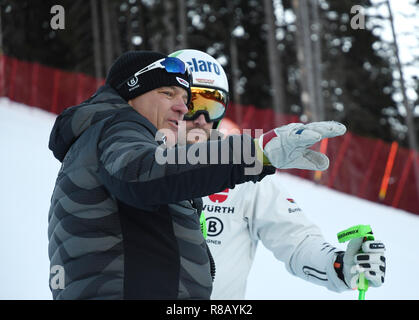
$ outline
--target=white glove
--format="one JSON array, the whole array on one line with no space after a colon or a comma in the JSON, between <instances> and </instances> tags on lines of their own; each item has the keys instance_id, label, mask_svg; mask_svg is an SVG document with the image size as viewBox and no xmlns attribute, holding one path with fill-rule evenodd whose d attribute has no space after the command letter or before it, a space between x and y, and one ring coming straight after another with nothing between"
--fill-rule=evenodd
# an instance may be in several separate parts
<instances>
[{"instance_id":1,"label":"white glove","mask_svg":"<svg viewBox=\"0 0 419 320\"><path fill-rule=\"evenodd\" d=\"M259 146L263 151L265 156L274 167L281 169L292 169L290 168L313 170L326 170L329 166L329 160L327 156L319 152L308 149L309 147L325 138L330 138L343 135L346 131L346 127L341 123L333 121L325 121L321 122L315 122L307 124L297 123L292 123L272 130L263 135L259 139Z\"/></svg>"},{"instance_id":2,"label":"white glove","mask_svg":"<svg viewBox=\"0 0 419 320\"><path fill-rule=\"evenodd\" d=\"M363 242L363 238L357 238L351 240L348 244L347 249L343 257L343 274L345 283L352 289L356 288L360 273L364 271L365 277L369 282L369 285L373 287L380 287L384 282L386 265L384 251L385 253L385 245L380 241L375 240Z\"/></svg>"}]
</instances>

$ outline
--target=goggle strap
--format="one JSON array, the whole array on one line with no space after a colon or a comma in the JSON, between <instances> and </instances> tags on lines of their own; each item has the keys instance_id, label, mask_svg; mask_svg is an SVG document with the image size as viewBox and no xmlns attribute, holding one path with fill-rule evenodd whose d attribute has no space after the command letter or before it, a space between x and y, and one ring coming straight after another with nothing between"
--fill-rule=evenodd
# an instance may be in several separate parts
<instances>
[{"instance_id":1,"label":"goggle strap","mask_svg":"<svg viewBox=\"0 0 419 320\"><path fill-rule=\"evenodd\" d=\"M163 58L156 61L155 61L142 69L136 72L136 73L125 80L118 85L117 88L118 89L128 82L131 78L136 77L144 73L157 68L162 68L166 70L166 72L171 73L179 73L183 74L187 72L189 79L190 84L191 82L191 78L192 74L190 69L186 67L186 64L181 60L177 58L173 57L166 57L168 58ZM170 58L171 59L176 59L183 63L184 65L184 71L182 72L176 72L167 70L166 66L162 64L163 61Z\"/></svg>"},{"instance_id":2,"label":"goggle strap","mask_svg":"<svg viewBox=\"0 0 419 320\"><path fill-rule=\"evenodd\" d=\"M160 67L160 68L164 67L165 68L161 63L164 59L160 59L147 66L140 70L135 73L134 76L138 76L141 75L141 74L149 71Z\"/></svg>"}]
</instances>

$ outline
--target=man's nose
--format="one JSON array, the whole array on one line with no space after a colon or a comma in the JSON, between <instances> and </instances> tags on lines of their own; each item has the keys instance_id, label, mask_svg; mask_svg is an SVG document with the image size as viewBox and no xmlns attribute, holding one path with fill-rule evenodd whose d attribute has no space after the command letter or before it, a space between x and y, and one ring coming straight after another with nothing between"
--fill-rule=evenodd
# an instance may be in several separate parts
<instances>
[{"instance_id":1,"label":"man's nose","mask_svg":"<svg viewBox=\"0 0 419 320\"><path fill-rule=\"evenodd\" d=\"M188 108L184 101L182 99L173 106L173 110L180 113L182 116L186 114L188 112Z\"/></svg>"},{"instance_id":2,"label":"man's nose","mask_svg":"<svg viewBox=\"0 0 419 320\"><path fill-rule=\"evenodd\" d=\"M197 118L193 120L195 126L199 126L200 127L206 124L206 120L204 114L200 114Z\"/></svg>"}]
</instances>

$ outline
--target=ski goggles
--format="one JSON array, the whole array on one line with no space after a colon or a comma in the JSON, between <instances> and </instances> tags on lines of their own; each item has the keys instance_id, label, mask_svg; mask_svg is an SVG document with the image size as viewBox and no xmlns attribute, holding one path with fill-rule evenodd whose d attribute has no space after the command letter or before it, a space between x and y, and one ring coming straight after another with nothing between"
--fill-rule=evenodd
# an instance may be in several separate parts
<instances>
[{"instance_id":1,"label":"ski goggles","mask_svg":"<svg viewBox=\"0 0 419 320\"><path fill-rule=\"evenodd\" d=\"M158 68L162 68L166 70L166 72L171 73L178 73L183 74L187 73L190 81L192 76L189 66L179 59L175 57L167 57L156 61L143 68L117 86L117 89L121 88L126 82L130 86L137 82L137 77L142 74L147 72ZM188 82L191 83L191 81Z\"/></svg>"},{"instance_id":2,"label":"ski goggles","mask_svg":"<svg viewBox=\"0 0 419 320\"><path fill-rule=\"evenodd\" d=\"M224 115L228 101L228 95L224 91L216 89L203 88L197 87L191 87L191 100L188 112L184 116L184 120L193 120L199 117L199 115L204 114L205 118L208 123L210 122L217 121L222 119Z\"/></svg>"}]
</instances>

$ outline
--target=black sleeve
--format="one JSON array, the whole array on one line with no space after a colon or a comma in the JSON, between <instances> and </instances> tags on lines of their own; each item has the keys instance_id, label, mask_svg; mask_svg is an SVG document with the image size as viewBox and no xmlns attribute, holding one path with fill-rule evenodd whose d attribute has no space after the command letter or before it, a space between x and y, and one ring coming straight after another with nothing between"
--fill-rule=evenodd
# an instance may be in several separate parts
<instances>
[{"instance_id":1,"label":"black sleeve","mask_svg":"<svg viewBox=\"0 0 419 320\"><path fill-rule=\"evenodd\" d=\"M251 157L256 154L252 137L245 135L231 136L224 140L213 141L186 146L178 146L166 149L161 147L154 139L153 134L136 121L115 121L104 128L98 145L99 173L104 184L112 194L129 205L145 209L164 204L173 203L183 200L209 195L248 181L259 181L262 177L275 171L270 168L263 168L254 156L252 164ZM215 155L214 149L225 150ZM258 164L261 170L251 170ZM162 158L167 161L162 163ZM195 163L197 159L201 161Z\"/></svg>"}]
</instances>

